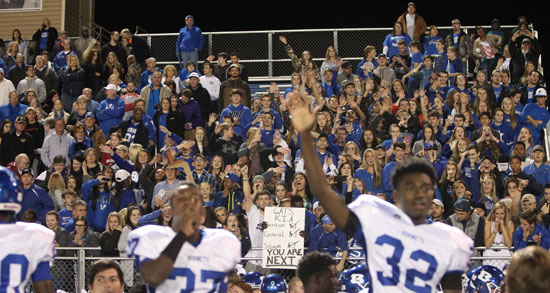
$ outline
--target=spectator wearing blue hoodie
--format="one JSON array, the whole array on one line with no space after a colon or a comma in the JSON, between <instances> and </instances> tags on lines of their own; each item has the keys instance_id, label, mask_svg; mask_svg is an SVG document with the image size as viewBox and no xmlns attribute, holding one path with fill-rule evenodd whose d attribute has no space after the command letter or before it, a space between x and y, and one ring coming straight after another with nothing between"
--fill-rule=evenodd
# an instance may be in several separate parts
<instances>
[{"instance_id":1,"label":"spectator wearing blue hoodie","mask_svg":"<svg viewBox=\"0 0 550 293\"><path fill-rule=\"evenodd\" d=\"M60 51L55 57L53 61L54 71L58 72L63 69L67 66L67 55L73 55L77 56L76 52L72 50L70 39L69 41L68 39L63 41L63 51Z\"/></svg>"},{"instance_id":2,"label":"spectator wearing blue hoodie","mask_svg":"<svg viewBox=\"0 0 550 293\"><path fill-rule=\"evenodd\" d=\"M87 218L89 225L94 231L101 232L105 230L107 220L109 213L115 211L115 202L113 196L108 188L111 183L110 179L99 172L95 179L87 181L82 186L82 193L83 199L87 204L88 207L87 212Z\"/></svg>"},{"instance_id":3,"label":"spectator wearing blue hoodie","mask_svg":"<svg viewBox=\"0 0 550 293\"><path fill-rule=\"evenodd\" d=\"M115 85L110 84L105 87L107 98L100 102L96 115L99 122L99 126L103 132L106 134L110 133L110 129L114 126L118 126L122 121L122 119L125 113L125 103L117 94L117 90Z\"/></svg>"},{"instance_id":4,"label":"spectator wearing blue hoodie","mask_svg":"<svg viewBox=\"0 0 550 293\"><path fill-rule=\"evenodd\" d=\"M138 92L141 92L141 90L152 82L152 76L154 72L158 71L162 73L163 71L159 68L158 68L156 63L156 59L152 57L151 57L146 60L146 63L147 69L141 74L138 88L137 89Z\"/></svg>"},{"instance_id":5,"label":"spectator wearing blue hoodie","mask_svg":"<svg viewBox=\"0 0 550 293\"><path fill-rule=\"evenodd\" d=\"M25 211L31 209L35 211L37 215L37 219L40 223L45 224L45 216L48 211L55 209L53 202L46 190L34 184L34 173L30 168L26 168L21 171L21 181L23 189L23 200L21 204L21 209L17 216L17 220L20 220Z\"/></svg>"},{"instance_id":6,"label":"spectator wearing blue hoodie","mask_svg":"<svg viewBox=\"0 0 550 293\"><path fill-rule=\"evenodd\" d=\"M249 108L245 106L241 103L242 97L242 92L234 88L230 95L231 104L226 108L221 111L219 123L223 123L223 117L229 116L233 118L234 122L233 127L235 133L241 137L245 137L248 130L251 126L252 121L253 121L251 112Z\"/></svg>"},{"instance_id":7,"label":"spectator wearing blue hoodie","mask_svg":"<svg viewBox=\"0 0 550 293\"><path fill-rule=\"evenodd\" d=\"M187 64L188 61L193 61L196 65L199 59L198 52L202 49L204 42L204 38L201 29L194 25L194 17L191 15L186 15L185 20L186 26L180 29L178 37L176 44L176 54L180 60L180 64Z\"/></svg>"}]
</instances>

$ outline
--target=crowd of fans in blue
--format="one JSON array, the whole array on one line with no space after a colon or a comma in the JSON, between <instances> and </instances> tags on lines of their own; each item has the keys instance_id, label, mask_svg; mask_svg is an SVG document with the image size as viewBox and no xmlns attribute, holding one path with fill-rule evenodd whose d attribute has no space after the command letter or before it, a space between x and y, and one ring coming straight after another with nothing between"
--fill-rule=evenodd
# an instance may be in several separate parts
<instances>
[{"instance_id":1,"label":"crowd of fans in blue","mask_svg":"<svg viewBox=\"0 0 550 293\"><path fill-rule=\"evenodd\" d=\"M550 118L547 94L539 62L541 45L523 16L509 38L505 36L497 19L492 21L490 31L478 26L473 34L465 34L458 19L452 20L452 32L445 39L439 36L437 25L429 27L411 4L406 12L398 18L379 53L372 44L365 47L363 61L355 68L331 45L320 67L308 51L296 54L289 39L281 35L279 46L292 60L291 84L288 88L272 83L267 93L258 95L250 91L247 66L239 62L240 54L222 52L199 63L198 54L203 45L203 35L190 15L186 17L186 26L180 30L175 51L181 66L168 65L159 69L147 43L126 29L112 32L110 41L103 45L89 35L89 28L83 27L81 37L70 40L66 32L57 32L46 18L29 42L16 28L0 59L0 161L18 176L24 190L23 207L16 219L42 223L56 232L56 247L101 247L101 251L87 251L91 256L125 256L127 233L142 225L169 225L171 218L168 192L183 181L192 181L198 185L208 212L203 226L230 230L241 240L243 257L260 246L264 207L269 206L306 207L306 243L311 250L324 250L347 257L348 239L332 222L310 191L300 148L300 137L291 124L284 97L291 92L299 94L313 107L320 106L316 123L311 132L316 140L316 150L329 183L348 204L365 192L392 202L391 175L396 163L411 157L422 157L432 163L440 175L429 221L442 221L459 228L474 240L476 246L521 248L533 244L550 249L550 167L547 163L543 130ZM485 251L485 255L511 254L507 249ZM261 270L258 264L250 263L249 269Z\"/></svg>"}]
</instances>

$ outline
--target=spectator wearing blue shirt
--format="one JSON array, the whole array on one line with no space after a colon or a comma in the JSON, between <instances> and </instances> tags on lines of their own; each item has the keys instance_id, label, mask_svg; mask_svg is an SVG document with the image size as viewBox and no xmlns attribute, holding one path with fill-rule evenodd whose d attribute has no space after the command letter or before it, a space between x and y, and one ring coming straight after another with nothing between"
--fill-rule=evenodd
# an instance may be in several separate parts
<instances>
[{"instance_id":1,"label":"spectator wearing blue shirt","mask_svg":"<svg viewBox=\"0 0 550 293\"><path fill-rule=\"evenodd\" d=\"M37 219L40 223L45 224L45 216L48 211L55 209L53 202L46 190L34 184L34 173L30 168L26 168L21 171L21 181L23 189L23 199L21 205L21 209L16 218L20 221L25 211L31 209L35 211L37 215Z\"/></svg>"},{"instance_id":2,"label":"spectator wearing blue shirt","mask_svg":"<svg viewBox=\"0 0 550 293\"><path fill-rule=\"evenodd\" d=\"M346 234L342 231L338 229L328 215L321 216L321 224L316 225L310 232L308 236L309 242L309 252L318 251L325 251L334 256L340 249L342 253L342 257L337 266L337 270L340 272L343 268L348 255L349 249Z\"/></svg>"},{"instance_id":3,"label":"spectator wearing blue shirt","mask_svg":"<svg viewBox=\"0 0 550 293\"><path fill-rule=\"evenodd\" d=\"M120 124L125 113L125 103L120 98L117 94L116 85L110 84L105 87L107 98L101 102L98 108L96 115L99 122L99 126L104 133L110 133L111 128Z\"/></svg>"},{"instance_id":4,"label":"spectator wearing blue shirt","mask_svg":"<svg viewBox=\"0 0 550 293\"><path fill-rule=\"evenodd\" d=\"M194 17L191 15L186 15L185 20L186 26L180 29L178 37L176 44L176 54L180 60L180 64L187 64L188 61L192 61L197 64L199 58L198 53L203 47L204 40L201 29L194 25Z\"/></svg>"},{"instance_id":5,"label":"spectator wearing blue shirt","mask_svg":"<svg viewBox=\"0 0 550 293\"><path fill-rule=\"evenodd\" d=\"M244 210L243 209L242 204L245 199L243 192L236 189L236 185L240 181L240 177L234 173L229 173L225 177L223 184L223 190L217 192L214 196L214 208L219 207L224 207L228 209L228 213L242 214Z\"/></svg>"},{"instance_id":6,"label":"spectator wearing blue shirt","mask_svg":"<svg viewBox=\"0 0 550 293\"><path fill-rule=\"evenodd\" d=\"M541 132L544 128L550 119L550 112L546 109L547 94L545 88L538 88L535 94L536 99L536 103L531 103L526 105L523 110L520 116L518 117L520 122L524 124L531 131L533 140L533 144L541 144Z\"/></svg>"},{"instance_id":7,"label":"spectator wearing blue shirt","mask_svg":"<svg viewBox=\"0 0 550 293\"><path fill-rule=\"evenodd\" d=\"M324 73L324 80L325 80L322 84L323 89L325 92L323 96L326 97L330 97L334 95L337 96L339 95L341 91L341 87L340 86L337 82L337 74L334 74L333 70L331 69L327 69Z\"/></svg>"},{"instance_id":8,"label":"spectator wearing blue shirt","mask_svg":"<svg viewBox=\"0 0 550 293\"><path fill-rule=\"evenodd\" d=\"M447 64L446 70L449 74L451 78L451 82L452 84L454 79L459 73L463 73L463 64L461 60L459 59L458 54L458 50L456 47L452 46L448 48L447 47L448 66Z\"/></svg>"},{"instance_id":9,"label":"spectator wearing blue shirt","mask_svg":"<svg viewBox=\"0 0 550 293\"><path fill-rule=\"evenodd\" d=\"M231 104L226 108L221 111L219 124L224 123L223 119L226 115L232 117L234 122L233 127L235 133L241 137L246 137L246 134L252 123L252 115L250 109L241 103L243 96L242 92L237 89L233 89L230 95Z\"/></svg>"},{"instance_id":10,"label":"spectator wearing blue shirt","mask_svg":"<svg viewBox=\"0 0 550 293\"><path fill-rule=\"evenodd\" d=\"M436 43L439 41L443 41L441 37L438 36L438 30L437 26L433 25L429 27L428 31L429 33L427 37L425 38L424 43L424 50L425 50L424 54L425 56L434 55L439 55Z\"/></svg>"},{"instance_id":11,"label":"spectator wearing blue shirt","mask_svg":"<svg viewBox=\"0 0 550 293\"><path fill-rule=\"evenodd\" d=\"M55 57L53 61L54 69L57 73L58 72L63 69L67 66L67 56L69 55L73 55L77 56L77 53L72 50L70 39L69 41L68 39L63 41L63 46L64 50L59 52Z\"/></svg>"},{"instance_id":12,"label":"spectator wearing blue shirt","mask_svg":"<svg viewBox=\"0 0 550 293\"><path fill-rule=\"evenodd\" d=\"M26 109L29 106L19 103L19 97L16 90L14 90L9 93L9 103L4 105L0 106L0 117L1 121L8 119L14 123L15 123L16 118L25 114Z\"/></svg>"},{"instance_id":13,"label":"spectator wearing blue shirt","mask_svg":"<svg viewBox=\"0 0 550 293\"><path fill-rule=\"evenodd\" d=\"M145 86L149 85L152 81L152 77L153 73L157 71L161 73L161 79L163 71L159 68L158 68L156 63L156 59L152 57L151 57L146 60L147 69L141 74L139 84L137 91L140 92Z\"/></svg>"},{"instance_id":14,"label":"spectator wearing blue shirt","mask_svg":"<svg viewBox=\"0 0 550 293\"><path fill-rule=\"evenodd\" d=\"M514 250L516 251L526 247L529 245L535 245L540 246L546 250L550 250L550 232L542 225L536 223L536 211L524 211L520 216L520 226L516 228L513 235L514 245Z\"/></svg>"},{"instance_id":15,"label":"spectator wearing blue shirt","mask_svg":"<svg viewBox=\"0 0 550 293\"><path fill-rule=\"evenodd\" d=\"M389 60L392 60L392 56L400 54L397 45L400 40L404 40L407 46L413 41L408 34L404 34L402 24L395 21L392 33L387 35L384 41L383 46L383 53L387 56Z\"/></svg>"},{"instance_id":16,"label":"spectator wearing blue shirt","mask_svg":"<svg viewBox=\"0 0 550 293\"><path fill-rule=\"evenodd\" d=\"M366 74L364 69L365 69L364 65L370 62L373 66L374 67L370 70L373 70L378 67L378 63L376 59L377 55L376 48L373 46L370 45L366 46L364 50L365 56L362 61L358 64L356 71L356 75L358 75L363 80L365 80L368 76L369 78L368 74Z\"/></svg>"},{"instance_id":17,"label":"spectator wearing blue shirt","mask_svg":"<svg viewBox=\"0 0 550 293\"><path fill-rule=\"evenodd\" d=\"M393 187L391 181L391 175L394 169L399 162L403 161L404 157L404 152L406 148L406 144L402 141L398 141L393 143L392 148L393 146L393 152L395 156L395 160L388 163L384 167L382 176L383 180L384 191L388 200L390 200L392 196L393 191Z\"/></svg>"},{"instance_id":18,"label":"spectator wearing blue shirt","mask_svg":"<svg viewBox=\"0 0 550 293\"><path fill-rule=\"evenodd\" d=\"M544 158L545 160L545 153L543 147L540 145L535 145L532 149L531 154L532 159L533 157L533 163L528 165L524 167L522 171L527 174L533 176L540 185L545 186L545 184L550 183L550 165L546 164Z\"/></svg>"},{"instance_id":19,"label":"spectator wearing blue shirt","mask_svg":"<svg viewBox=\"0 0 550 293\"><path fill-rule=\"evenodd\" d=\"M269 113L271 114L273 119L274 119L273 124L273 128L278 130L282 130L283 128L283 121L278 111L274 110L273 106L271 105L273 104L271 98L268 94L264 94L261 98L261 109L254 116L254 121L256 121L256 123L253 122L252 124L257 127L259 126L259 118L262 114Z\"/></svg>"}]
</instances>

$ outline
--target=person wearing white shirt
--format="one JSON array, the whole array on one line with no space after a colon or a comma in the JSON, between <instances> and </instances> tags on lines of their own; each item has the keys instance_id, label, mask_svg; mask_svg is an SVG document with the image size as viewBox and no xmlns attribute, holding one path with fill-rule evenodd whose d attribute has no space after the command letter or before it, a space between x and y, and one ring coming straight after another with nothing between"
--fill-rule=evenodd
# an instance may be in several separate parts
<instances>
[{"instance_id":1,"label":"person wearing white shirt","mask_svg":"<svg viewBox=\"0 0 550 293\"><path fill-rule=\"evenodd\" d=\"M4 69L0 68L0 106L5 105L9 103L9 93L16 90L12 82L4 77L5 71L4 73Z\"/></svg>"},{"instance_id":2,"label":"person wearing white shirt","mask_svg":"<svg viewBox=\"0 0 550 293\"><path fill-rule=\"evenodd\" d=\"M221 82L217 77L213 75L213 67L211 63L209 62L205 62L203 66L203 69L204 75L203 75L199 77L201 85L209 92L212 102L218 103L217 102L219 98L219 94L221 83Z\"/></svg>"}]
</instances>

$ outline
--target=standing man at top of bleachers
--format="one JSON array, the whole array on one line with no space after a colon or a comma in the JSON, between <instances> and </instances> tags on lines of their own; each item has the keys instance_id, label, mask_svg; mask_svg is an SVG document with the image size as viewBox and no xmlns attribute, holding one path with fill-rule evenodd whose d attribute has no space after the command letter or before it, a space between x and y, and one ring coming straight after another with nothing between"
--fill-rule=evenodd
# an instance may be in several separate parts
<instances>
[{"instance_id":1,"label":"standing man at top of bleachers","mask_svg":"<svg viewBox=\"0 0 550 293\"><path fill-rule=\"evenodd\" d=\"M192 61L196 64L198 64L198 52L202 49L204 41L203 37L202 32L199 28L194 25L194 19L192 15L186 15L185 20L186 26L180 29L176 45L176 54L180 62L180 65L185 64L189 61Z\"/></svg>"}]
</instances>

